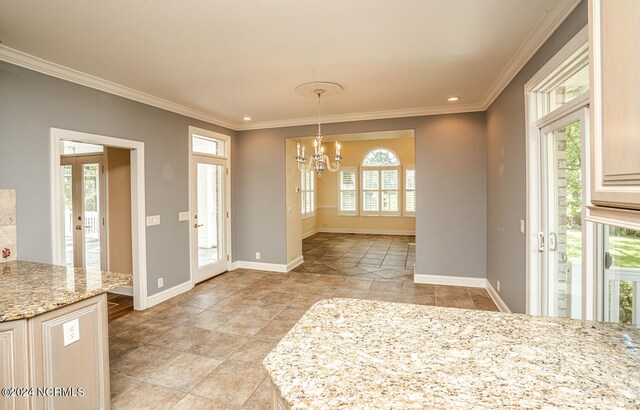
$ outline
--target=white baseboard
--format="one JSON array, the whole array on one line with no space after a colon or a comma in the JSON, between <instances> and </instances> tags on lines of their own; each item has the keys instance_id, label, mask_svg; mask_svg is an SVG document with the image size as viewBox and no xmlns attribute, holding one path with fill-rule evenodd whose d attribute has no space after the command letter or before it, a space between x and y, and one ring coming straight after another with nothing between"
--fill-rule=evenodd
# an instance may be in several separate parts
<instances>
[{"instance_id":1,"label":"white baseboard","mask_svg":"<svg viewBox=\"0 0 640 410\"><path fill-rule=\"evenodd\" d=\"M280 272L284 273L288 272L303 263L303 256L299 256L299 257L295 259L287 264L281 264L267 263L251 261L234 261L229 264L229 270L242 269L249 269L263 271Z\"/></svg>"},{"instance_id":2,"label":"white baseboard","mask_svg":"<svg viewBox=\"0 0 640 410\"><path fill-rule=\"evenodd\" d=\"M458 276L444 276L438 275L416 274L414 272L414 283L425 284L459 286L485 288L487 282L485 278L462 277Z\"/></svg>"},{"instance_id":3,"label":"white baseboard","mask_svg":"<svg viewBox=\"0 0 640 410\"><path fill-rule=\"evenodd\" d=\"M305 239L318 233L319 232L318 229L315 229L308 232L302 234L302 239Z\"/></svg>"},{"instance_id":4,"label":"white baseboard","mask_svg":"<svg viewBox=\"0 0 640 410\"><path fill-rule=\"evenodd\" d=\"M501 298L498 292L494 289L489 280L487 280L486 283L486 287L487 291L496 305L500 310L501 312L510 313L511 313L511 311L504 301Z\"/></svg>"},{"instance_id":5,"label":"white baseboard","mask_svg":"<svg viewBox=\"0 0 640 410\"><path fill-rule=\"evenodd\" d=\"M362 229L333 228L319 228L317 232L328 233L341 233L364 234L391 235L415 235L415 231L397 230L384 230Z\"/></svg>"},{"instance_id":6,"label":"white baseboard","mask_svg":"<svg viewBox=\"0 0 640 410\"><path fill-rule=\"evenodd\" d=\"M193 288L191 281L188 281L153 295L147 297L147 308L149 308L181 294Z\"/></svg>"},{"instance_id":7,"label":"white baseboard","mask_svg":"<svg viewBox=\"0 0 640 410\"><path fill-rule=\"evenodd\" d=\"M303 256L301 254L300 256L290 262L286 265L286 272L288 272L295 268L304 262Z\"/></svg>"},{"instance_id":8,"label":"white baseboard","mask_svg":"<svg viewBox=\"0 0 640 410\"><path fill-rule=\"evenodd\" d=\"M126 296L130 296L133 297L133 287L130 285L125 285L127 286L122 286L111 290L108 292L112 293Z\"/></svg>"}]
</instances>

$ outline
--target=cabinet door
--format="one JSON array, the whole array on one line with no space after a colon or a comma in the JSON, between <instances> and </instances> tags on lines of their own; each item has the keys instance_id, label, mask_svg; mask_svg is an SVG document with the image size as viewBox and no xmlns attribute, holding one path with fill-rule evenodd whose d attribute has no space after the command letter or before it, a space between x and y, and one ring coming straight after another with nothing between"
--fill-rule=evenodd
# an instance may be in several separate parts
<instances>
[{"instance_id":1,"label":"cabinet door","mask_svg":"<svg viewBox=\"0 0 640 410\"><path fill-rule=\"evenodd\" d=\"M25 388L29 387L28 376L28 365L26 333L26 320L16 320L18 321L0 322L0 387L15 388ZM13 396L0 396L0 409L28 409L28 396L21 397Z\"/></svg>"},{"instance_id":2,"label":"cabinet door","mask_svg":"<svg viewBox=\"0 0 640 410\"><path fill-rule=\"evenodd\" d=\"M56 388L72 388L73 397L62 396L54 397L33 397L32 402L32 409L106 409L110 407L110 397L106 295L104 294L39 315L29 320L32 369L32 383L33 387ZM82 395L77 395L78 388L82 388Z\"/></svg>"},{"instance_id":3,"label":"cabinet door","mask_svg":"<svg viewBox=\"0 0 640 410\"><path fill-rule=\"evenodd\" d=\"M640 23L640 0L618 0L612 1L590 0L589 5L591 72L591 143L592 165L591 198L594 205L635 209L640 209L640 74Z\"/></svg>"}]
</instances>

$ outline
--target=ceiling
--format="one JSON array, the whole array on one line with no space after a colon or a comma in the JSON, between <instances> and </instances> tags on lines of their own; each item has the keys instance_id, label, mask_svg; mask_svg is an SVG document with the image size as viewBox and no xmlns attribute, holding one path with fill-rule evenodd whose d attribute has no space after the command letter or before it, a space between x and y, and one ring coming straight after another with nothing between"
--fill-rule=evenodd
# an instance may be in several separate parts
<instances>
[{"instance_id":1,"label":"ceiling","mask_svg":"<svg viewBox=\"0 0 640 410\"><path fill-rule=\"evenodd\" d=\"M296 94L295 86L308 81L336 81L344 87L343 94L327 97L322 103L324 122L484 110L579 1L575 0L332 0L315 1L285 0L271 1L245 0L108 0L3 0L0 5L0 59L235 129L245 129L313 123L316 110L316 100ZM460 102L448 103L449 96L461 96ZM242 122L244 115L252 116L252 122Z\"/></svg>"}]
</instances>

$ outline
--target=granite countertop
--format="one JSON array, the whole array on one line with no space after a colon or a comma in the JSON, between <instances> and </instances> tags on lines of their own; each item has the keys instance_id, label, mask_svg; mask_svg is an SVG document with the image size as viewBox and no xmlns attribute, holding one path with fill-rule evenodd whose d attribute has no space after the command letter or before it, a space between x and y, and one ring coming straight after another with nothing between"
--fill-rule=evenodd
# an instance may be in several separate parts
<instances>
[{"instance_id":1,"label":"granite countertop","mask_svg":"<svg viewBox=\"0 0 640 410\"><path fill-rule=\"evenodd\" d=\"M32 317L37 315L108 291L115 288L131 283L131 275L94 270L20 261L0 263L0 322Z\"/></svg>"},{"instance_id":2,"label":"granite countertop","mask_svg":"<svg viewBox=\"0 0 640 410\"><path fill-rule=\"evenodd\" d=\"M515 407L640 408L640 329L601 323L513 314L351 299L331 299L316 303L281 341L263 362L282 398L293 409L374 408L511 408Z\"/></svg>"}]
</instances>

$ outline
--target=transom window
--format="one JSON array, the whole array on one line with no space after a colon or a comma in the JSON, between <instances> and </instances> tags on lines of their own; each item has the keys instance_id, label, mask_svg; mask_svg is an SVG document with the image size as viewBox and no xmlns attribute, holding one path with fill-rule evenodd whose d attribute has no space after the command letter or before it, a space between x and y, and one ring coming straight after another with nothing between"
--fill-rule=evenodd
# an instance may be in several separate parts
<instances>
[{"instance_id":1,"label":"transom window","mask_svg":"<svg viewBox=\"0 0 640 410\"><path fill-rule=\"evenodd\" d=\"M384 215L397 215L400 213L399 204L399 198L400 162L396 154L390 150L385 148L376 148L369 152L365 157L362 164L362 210L363 214Z\"/></svg>"}]
</instances>

